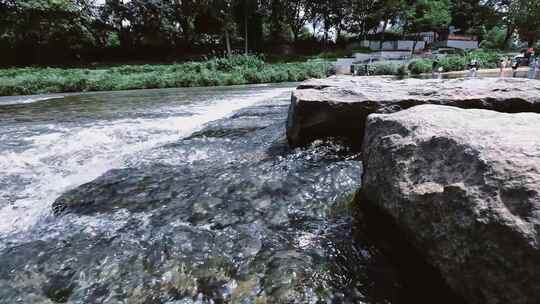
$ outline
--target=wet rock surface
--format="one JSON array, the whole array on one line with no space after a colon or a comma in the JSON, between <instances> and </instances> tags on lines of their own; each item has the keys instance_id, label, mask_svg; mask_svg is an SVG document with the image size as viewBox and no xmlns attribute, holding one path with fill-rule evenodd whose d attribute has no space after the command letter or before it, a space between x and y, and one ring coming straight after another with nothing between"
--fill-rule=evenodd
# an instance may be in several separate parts
<instances>
[{"instance_id":1,"label":"wet rock surface","mask_svg":"<svg viewBox=\"0 0 540 304\"><path fill-rule=\"evenodd\" d=\"M391 113L422 104L434 104L470 108L486 109L509 113L526 112L540 112L540 83L535 80L510 78L486 78L439 80L406 79L397 81L388 77L355 77L339 76L321 80L310 80L300 85L293 93L287 121L287 136L289 144L294 147L306 145L314 140L329 137L340 137L346 139L353 147L360 148L367 116L372 113Z\"/></svg>"},{"instance_id":2,"label":"wet rock surface","mask_svg":"<svg viewBox=\"0 0 540 304\"><path fill-rule=\"evenodd\" d=\"M379 214L387 223L379 222L379 227L394 227L393 234L407 241L419 255L439 272L452 288L458 292L470 303L537 303L540 292L540 182L540 115L532 113L507 114L483 110L465 110L452 107L424 105L389 115L372 115L368 119L363 151L364 165L362 192L359 204L370 213L364 216Z\"/></svg>"},{"instance_id":3,"label":"wet rock surface","mask_svg":"<svg viewBox=\"0 0 540 304\"><path fill-rule=\"evenodd\" d=\"M286 144L284 123L287 111L287 99L281 104L256 106L244 109L229 118L214 122L186 139L158 148L148 158L137 160L126 168L110 171L94 181L67 192L56 200L53 206L54 215L41 224L32 240L5 242L0 248L0 303L399 303L404 285L375 247L354 241L348 203L360 183L362 168L357 155L338 145L318 143L304 149L290 150Z\"/></svg>"}]
</instances>

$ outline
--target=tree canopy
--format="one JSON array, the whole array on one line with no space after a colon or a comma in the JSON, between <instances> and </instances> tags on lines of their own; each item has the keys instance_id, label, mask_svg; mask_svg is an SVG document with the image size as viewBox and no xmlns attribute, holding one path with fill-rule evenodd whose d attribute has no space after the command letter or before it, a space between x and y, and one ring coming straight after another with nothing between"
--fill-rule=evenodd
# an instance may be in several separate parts
<instances>
[{"instance_id":1,"label":"tree canopy","mask_svg":"<svg viewBox=\"0 0 540 304\"><path fill-rule=\"evenodd\" d=\"M384 35L386 30L391 28L394 34L404 35L430 31L445 31L450 24L464 33L492 37L502 37L494 32L505 32L503 43L484 44L508 46L514 37L519 37L530 46L535 45L540 37L540 1L534 0L291 0L55 0L0 0L0 61L5 64L37 64L51 62L67 62L77 60L137 60L178 58L187 60L190 56L211 55L223 55L235 52L273 52L284 45L298 52L308 52L338 44L345 40L362 39L371 34L378 33Z\"/></svg>"}]
</instances>

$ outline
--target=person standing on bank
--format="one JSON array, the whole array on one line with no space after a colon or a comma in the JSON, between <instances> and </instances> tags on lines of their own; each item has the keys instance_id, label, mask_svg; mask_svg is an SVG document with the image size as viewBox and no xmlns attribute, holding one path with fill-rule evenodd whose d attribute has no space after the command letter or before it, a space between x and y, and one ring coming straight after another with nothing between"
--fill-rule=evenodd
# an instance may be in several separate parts
<instances>
[{"instance_id":1,"label":"person standing on bank","mask_svg":"<svg viewBox=\"0 0 540 304\"><path fill-rule=\"evenodd\" d=\"M513 72L512 77L516 77L518 68L519 66L519 61L514 59L512 62L512 63L511 67Z\"/></svg>"},{"instance_id":2,"label":"person standing on bank","mask_svg":"<svg viewBox=\"0 0 540 304\"><path fill-rule=\"evenodd\" d=\"M439 72L439 63L438 59L435 59L432 64L432 77L435 78L437 72Z\"/></svg>"},{"instance_id":3,"label":"person standing on bank","mask_svg":"<svg viewBox=\"0 0 540 304\"><path fill-rule=\"evenodd\" d=\"M468 66L469 70L469 77L476 77L477 73L478 68L479 70L479 64L477 60L475 59L473 59Z\"/></svg>"},{"instance_id":4,"label":"person standing on bank","mask_svg":"<svg viewBox=\"0 0 540 304\"><path fill-rule=\"evenodd\" d=\"M531 57L529 67L528 79L536 79L537 72L539 64L539 59L537 58Z\"/></svg>"},{"instance_id":5,"label":"person standing on bank","mask_svg":"<svg viewBox=\"0 0 540 304\"><path fill-rule=\"evenodd\" d=\"M500 76L503 76L505 68L506 68L507 64L507 59L503 57L503 58L500 59Z\"/></svg>"}]
</instances>

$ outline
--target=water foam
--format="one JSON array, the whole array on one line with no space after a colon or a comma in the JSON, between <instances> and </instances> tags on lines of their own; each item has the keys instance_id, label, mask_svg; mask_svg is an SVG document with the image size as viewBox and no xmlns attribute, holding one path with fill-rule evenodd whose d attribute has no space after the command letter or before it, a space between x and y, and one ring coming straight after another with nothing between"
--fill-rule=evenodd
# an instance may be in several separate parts
<instances>
[{"instance_id":1,"label":"water foam","mask_svg":"<svg viewBox=\"0 0 540 304\"><path fill-rule=\"evenodd\" d=\"M41 219L50 217L50 205L61 193L94 179L111 169L124 167L127 159L178 139L187 136L201 128L205 123L225 117L242 108L260 102L266 101L290 91L287 87L255 92L251 92L230 98L220 98L197 104L183 105L181 110L193 114L189 116L178 116L155 118L141 118L99 122L95 122L87 126L67 127L55 125L47 125L49 133L29 136L24 140L30 143L27 149L21 150L4 151L0 156L0 198L15 197L9 204L0 204L0 238L29 230ZM22 186L7 185L4 189L2 179L17 183L24 181ZM181 111L169 111L176 114ZM18 192L14 197L14 188Z\"/></svg>"},{"instance_id":2,"label":"water foam","mask_svg":"<svg viewBox=\"0 0 540 304\"><path fill-rule=\"evenodd\" d=\"M59 94L52 94L50 95L38 95L18 96L0 97L0 106L14 105L34 103L44 101L55 99L60 99L66 96Z\"/></svg>"}]
</instances>

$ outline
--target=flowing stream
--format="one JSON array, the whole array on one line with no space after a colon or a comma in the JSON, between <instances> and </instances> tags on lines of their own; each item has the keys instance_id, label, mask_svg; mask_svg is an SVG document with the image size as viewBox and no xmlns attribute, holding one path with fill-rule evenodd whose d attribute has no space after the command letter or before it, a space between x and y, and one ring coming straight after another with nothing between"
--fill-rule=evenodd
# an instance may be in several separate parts
<instances>
[{"instance_id":1,"label":"flowing stream","mask_svg":"<svg viewBox=\"0 0 540 304\"><path fill-rule=\"evenodd\" d=\"M150 90L0 98L0 303L396 303L403 288L393 269L373 247L353 240L354 228L348 203L360 185L362 171L359 156L336 144L318 142L308 148L292 150L286 144L284 127L293 84L242 87Z\"/></svg>"},{"instance_id":2,"label":"flowing stream","mask_svg":"<svg viewBox=\"0 0 540 304\"><path fill-rule=\"evenodd\" d=\"M158 90L85 94L81 95L7 98L0 100L0 219L0 237L30 229L41 219L49 215L51 202L64 191L90 181L111 169L124 167L135 159L151 153L151 149L180 139L199 129L206 123L226 116L244 107L286 95L290 92L290 88L276 88L256 87L248 90L244 89Z\"/></svg>"}]
</instances>

